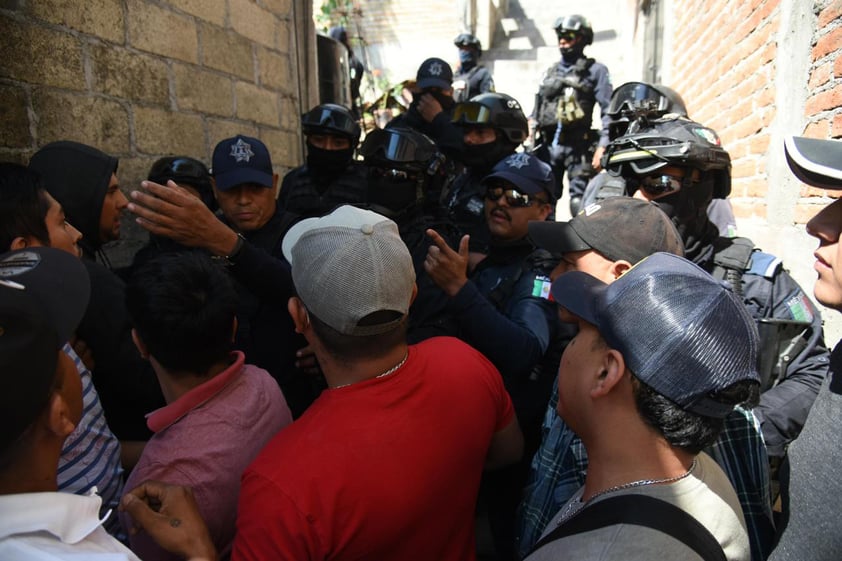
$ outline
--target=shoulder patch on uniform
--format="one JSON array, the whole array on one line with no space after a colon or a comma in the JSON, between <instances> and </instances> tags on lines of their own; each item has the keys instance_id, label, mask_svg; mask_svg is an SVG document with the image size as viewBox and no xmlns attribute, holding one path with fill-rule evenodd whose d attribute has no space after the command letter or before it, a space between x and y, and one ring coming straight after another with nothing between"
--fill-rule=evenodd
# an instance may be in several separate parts
<instances>
[{"instance_id":1,"label":"shoulder patch on uniform","mask_svg":"<svg viewBox=\"0 0 842 561\"><path fill-rule=\"evenodd\" d=\"M782 264L782 260L773 255L759 251L755 251L752 255L749 267L746 273L771 278L777 273Z\"/></svg>"},{"instance_id":2,"label":"shoulder patch on uniform","mask_svg":"<svg viewBox=\"0 0 842 561\"><path fill-rule=\"evenodd\" d=\"M802 292L800 292L787 301L786 304L791 314L793 319L799 321L812 322L814 318L813 307L807 296Z\"/></svg>"},{"instance_id":3,"label":"shoulder patch on uniform","mask_svg":"<svg viewBox=\"0 0 842 561\"><path fill-rule=\"evenodd\" d=\"M549 277L542 275L537 275L533 282L532 296L548 300L551 300L551 295L550 291L551 285L551 281Z\"/></svg>"}]
</instances>

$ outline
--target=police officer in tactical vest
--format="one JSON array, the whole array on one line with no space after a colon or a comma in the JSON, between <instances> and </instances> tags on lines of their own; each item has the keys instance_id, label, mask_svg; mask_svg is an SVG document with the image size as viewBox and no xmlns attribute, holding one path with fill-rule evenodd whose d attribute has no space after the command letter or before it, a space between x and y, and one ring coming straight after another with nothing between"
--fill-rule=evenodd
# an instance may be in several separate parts
<instances>
[{"instance_id":1,"label":"police officer in tactical vest","mask_svg":"<svg viewBox=\"0 0 842 561\"><path fill-rule=\"evenodd\" d=\"M453 78L453 99L457 102L467 101L478 94L495 91L493 79L490 71L484 65L478 64L482 54L481 41L475 36L469 33L461 33L454 40L454 45L458 48L460 64L455 70Z\"/></svg>"},{"instance_id":2,"label":"police officer in tactical vest","mask_svg":"<svg viewBox=\"0 0 842 561\"><path fill-rule=\"evenodd\" d=\"M317 106L302 115L301 124L306 143L306 164L290 170L284 177L278 199L279 208L306 218L325 215L340 204L352 204L364 201L366 185L366 172L361 163L352 159L362 131L348 108L336 104L326 103Z\"/></svg>"},{"instance_id":3,"label":"police officer in tactical vest","mask_svg":"<svg viewBox=\"0 0 842 561\"><path fill-rule=\"evenodd\" d=\"M562 57L559 63L551 67L545 72L538 91L531 120L536 155L553 166L557 182L556 197L561 198L562 179L566 171L569 184L571 214L577 214L587 182L601 168L600 159L609 141L608 126L611 120L606 112L610 101L612 90L608 69L604 65L584 56L584 48L593 42L593 30L588 20L579 14L559 17L554 24ZM602 128L599 132L591 129L594 107L598 102L601 109Z\"/></svg>"},{"instance_id":4,"label":"police officer in tactical vest","mask_svg":"<svg viewBox=\"0 0 842 561\"><path fill-rule=\"evenodd\" d=\"M622 176L625 180L628 195L655 202L672 220L681 235L685 248L685 256L716 277L730 284L756 321L761 338L760 372L762 380L760 402L755 409L770 459L781 459L787 446L800 432L827 372L830 356L824 342L821 316L811 300L784 268L780 259L756 248L750 239L739 237L721 237L718 230L708 217L707 210L712 198L725 198L731 191L730 158L715 131L689 119L672 114L655 120L642 127L631 124L626 134L613 141L607 148L605 157L607 173Z\"/></svg>"}]
</instances>

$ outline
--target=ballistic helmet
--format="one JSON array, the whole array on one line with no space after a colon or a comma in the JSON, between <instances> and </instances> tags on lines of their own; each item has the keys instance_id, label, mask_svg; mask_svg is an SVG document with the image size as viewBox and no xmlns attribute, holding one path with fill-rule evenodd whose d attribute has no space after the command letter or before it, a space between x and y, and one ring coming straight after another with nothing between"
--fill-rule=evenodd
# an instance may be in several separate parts
<instances>
[{"instance_id":1,"label":"ballistic helmet","mask_svg":"<svg viewBox=\"0 0 842 561\"><path fill-rule=\"evenodd\" d=\"M460 33L454 40L454 45L457 47L470 47L476 49L478 56L481 56L482 52L481 43L479 39L472 34L468 33Z\"/></svg>"},{"instance_id":2,"label":"ballistic helmet","mask_svg":"<svg viewBox=\"0 0 842 561\"><path fill-rule=\"evenodd\" d=\"M149 171L147 179L162 185L166 185L167 181L171 180L178 184L184 184L195 188L199 193L201 200L212 210L218 209L211 184L209 169L200 161L191 157L181 156L170 156L161 158L155 161Z\"/></svg>"},{"instance_id":3,"label":"ballistic helmet","mask_svg":"<svg viewBox=\"0 0 842 561\"><path fill-rule=\"evenodd\" d=\"M518 101L509 95L498 93L482 93L465 102L457 103L454 108L452 123L461 126L485 126L492 127L501 131L509 142L518 145L528 137L528 122Z\"/></svg>"},{"instance_id":4,"label":"ballistic helmet","mask_svg":"<svg viewBox=\"0 0 842 561\"><path fill-rule=\"evenodd\" d=\"M650 84L642 82L627 82L615 89L612 95L610 103L606 113L615 118L619 117L624 114L632 115L643 113L659 117L671 113L687 117L687 110L684 102L680 95L671 88L658 84Z\"/></svg>"},{"instance_id":5,"label":"ballistic helmet","mask_svg":"<svg viewBox=\"0 0 842 561\"><path fill-rule=\"evenodd\" d=\"M438 173L444 158L438 151L434 142L425 135L410 128L396 128L376 129L368 133L360 148L360 152L369 171L367 202L375 210L393 218L423 202L426 194Z\"/></svg>"},{"instance_id":6,"label":"ballistic helmet","mask_svg":"<svg viewBox=\"0 0 842 561\"><path fill-rule=\"evenodd\" d=\"M696 169L712 178L714 187L713 194L714 198L726 198L731 191L730 166L730 155L721 145L720 139L715 131L687 118L676 117L654 120L645 128L624 135L611 142L608 146L603 161L609 173L623 176L632 190L636 181L643 177L651 175L664 167L671 166Z\"/></svg>"},{"instance_id":7,"label":"ballistic helmet","mask_svg":"<svg viewBox=\"0 0 842 561\"><path fill-rule=\"evenodd\" d=\"M563 33L569 32L573 32L582 37L582 46L590 45L593 41L594 34L593 29L589 21L583 15L573 14L575 15L562 16L556 19L552 27L560 37Z\"/></svg>"},{"instance_id":8,"label":"ballistic helmet","mask_svg":"<svg viewBox=\"0 0 842 561\"><path fill-rule=\"evenodd\" d=\"M333 134L348 137L352 142L352 147L357 145L361 132L360 126L354 118L349 109L337 104L327 103L317 106L302 115L302 129L305 134Z\"/></svg>"}]
</instances>

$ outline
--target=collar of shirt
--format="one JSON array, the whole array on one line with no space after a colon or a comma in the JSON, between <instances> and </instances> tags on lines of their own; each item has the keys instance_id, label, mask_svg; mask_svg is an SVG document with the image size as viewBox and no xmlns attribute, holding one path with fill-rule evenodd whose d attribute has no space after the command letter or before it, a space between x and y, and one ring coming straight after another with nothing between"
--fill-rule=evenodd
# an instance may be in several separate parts
<instances>
[{"instance_id":1,"label":"collar of shirt","mask_svg":"<svg viewBox=\"0 0 842 561\"><path fill-rule=\"evenodd\" d=\"M67 544L74 544L83 540L100 526L110 512L101 521L98 517L102 499L95 494L95 487L86 496L60 492L29 493L5 495L0 496L0 512L6 513L0 518L0 540L17 535L45 531Z\"/></svg>"},{"instance_id":2,"label":"collar of shirt","mask_svg":"<svg viewBox=\"0 0 842 561\"><path fill-rule=\"evenodd\" d=\"M148 414L147 419L147 425L151 431L157 433L169 427L190 412L213 398L223 390L242 373L244 364L244 354L239 351L233 351L234 362L225 370L204 383L192 389L173 402Z\"/></svg>"}]
</instances>

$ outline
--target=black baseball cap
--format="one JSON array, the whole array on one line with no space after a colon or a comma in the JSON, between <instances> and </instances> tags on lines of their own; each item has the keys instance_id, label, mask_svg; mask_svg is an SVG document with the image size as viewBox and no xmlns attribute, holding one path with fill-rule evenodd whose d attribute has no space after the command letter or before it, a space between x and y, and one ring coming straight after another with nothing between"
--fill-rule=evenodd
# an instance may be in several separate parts
<instances>
[{"instance_id":1,"label":"black baseball cap","mask_svg":"<svg viewBox=\"0 0 842 561\"><path fill-rule=\"evenodd\" d=\"M653 203L628 197L612 197L588 206L569 222L530 221L529 226L529 236L535 245L554 254L561 254L579 251L594 250L613 261L624 260L634 264L658 251L684 256L684 249L680 235L668 216Z\"/></svg>"},{"instance_id":2,"label":"black baseball cap","mask_svg":"<svg viewBox=\"0 0 842 561\"><path fill-rule=\"evenodd\" d=\"M220 141L213 151L211 172L217 189L225 191L245 183L252 183L271 188L273 184L273 170L270 156L265 144L258 139L240 135Z\"/></svg>"},{"instance_id":3,"label":"black baseball cap","mask_svg":"<svg viewBox=\"0 0 842 561\"><path fill-rule=\"evenodd\" d=\"M80 259L64 251L47 247L36 247L14 251L0 255L0 426L4 427L0 435L0 454L31 425L46 406L54 385L60 349L73 335L86 310L90 294L90 285L87 271Z\"/></svg>"},{"instance_id":4,"label":"black baseball cap","mask_svg":"<svg viewBox=\"0 0 842 561\"><path fill-rule=\"evenodd\" d=\"M450 65L445 61L439 58L429 58L422 63L418 70L416 80L417 86L421 89L436 87L446 90L452 88L453 74Z\"/></svg>"},{"instance_id":5,"label":"black baseball cap","mask_svg":"<svg viewBox=\"0 0 842 561\"><path fill-rule=\"evenodd\" d=\"M786 158L790 168L797 178L808 185L830 190L842 190L842 141L836 140L825 140L794 136L787 136L784 143Z\"/></svg>"}]
</instances>

